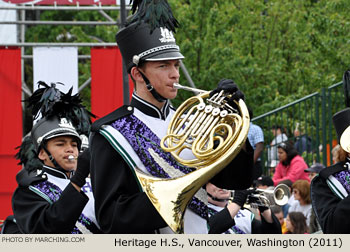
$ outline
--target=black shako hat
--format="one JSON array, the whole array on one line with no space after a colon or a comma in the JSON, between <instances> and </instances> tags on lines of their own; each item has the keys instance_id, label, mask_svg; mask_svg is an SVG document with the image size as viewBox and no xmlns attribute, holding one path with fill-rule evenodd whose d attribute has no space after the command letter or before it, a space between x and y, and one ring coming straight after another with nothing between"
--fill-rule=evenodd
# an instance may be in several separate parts
<instances>
[{"instance_id":1,"label":"black shako hat","mask_svg":"<svg viewBox=\"0 0 350 252\"><path fill-rule=\"evenodd\" d=\"M139 23L133 23L122 29L116 34L116 40L127 68L128 73L130 73L132 67L137 66L143 61L163 61L168 60L183 59L184 57L180 52L180 48L176 44L174 34L165 27L156 28L151 32L149 25L143 22Z\"/></svg>"},{"instance_id":2,"label":"black shako hat","mask_svg":"<svg viewBox=\"0 0 350 252\"><path fill-rule=\"evenodd\" d=\"M71 136L76 138L78 145L79 150L81 145L81 140L79 135L75 128L71 122L71 121L66 118L59 118L56 116L52 116L54 117L40 119L32 128L31 134L35 148L38 154L42 145L46 143L47 140L60 136Z\"/></svg>"},{"instance_id":3,"label":"black shako hat","mask_svg":"<svg viewBox=\"0 0 350 252\"><path fill-rule=\"evenodd\" d=\"M332 120L333 120L333 124L337 134L338 140L340 145L346 152L350 153L350 108L346 108L346 109L340 111L334 114Z\"/></svg>"},{"instance_id":4,"label":"black shako hat","mask_svg":"<svg viewBox=\"0 0 350 252\"><path fill-rule=\"evenodd\" d=\"M326 167L322 164L320 163L316 163L312 165L308 168L303 171L306 172L311 172L318 173Z\"/></svg>"}]
</instances>

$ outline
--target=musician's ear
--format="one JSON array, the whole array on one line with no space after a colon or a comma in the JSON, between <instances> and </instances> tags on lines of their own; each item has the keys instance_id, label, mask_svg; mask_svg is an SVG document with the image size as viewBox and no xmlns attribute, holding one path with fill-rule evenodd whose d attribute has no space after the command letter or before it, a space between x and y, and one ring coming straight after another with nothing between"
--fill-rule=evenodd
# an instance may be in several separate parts
<instances>
[{"instance_id":1,"label":"musician's ear","mask_svg":"<svg viewBox=\"0 0 350 252\"><path fill-rule=\"evenodd\" d=\"M140 82L144 81L140 72L139 68L135 66L134 68L133 66L130 72L130 76L131 74L132 79L138 82Z\"/></svg>"}]
</instances>

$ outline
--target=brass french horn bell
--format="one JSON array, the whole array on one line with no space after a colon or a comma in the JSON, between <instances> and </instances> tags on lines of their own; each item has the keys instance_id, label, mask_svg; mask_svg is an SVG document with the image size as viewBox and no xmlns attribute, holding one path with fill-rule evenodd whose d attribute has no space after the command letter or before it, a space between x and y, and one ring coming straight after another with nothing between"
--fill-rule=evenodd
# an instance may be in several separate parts
<instances>
[{"instance_id":1,"label":"brass french horn bell","mask_svg":"<svg viewBox=\"0 0 350 252\"><path fill-rule=\"evenodd\" d=\"M168 127L167 134L161 141L161 147L164 151L168 152L181 164L186 166L195 168L194 171L179 177L167 179L154 177L147 174L137 169L136 174L143 189L154 206L171 229L176 233L184 233L184 228L183 219L186 208L188 204L198 190L213 177L231 162L239 152L244 144L248 134L250 118L246 105L242 99L236 102L240 111L238 111L227 103L225 98L232 94L227 94L222 91L209 98L209 91L205 91L182 86L176 82L173 87L193 91L199 94L188 99L179 106ZM183 152L192 152L193 156L189 159L184 158Z\"/></svg>"}]
</instances>

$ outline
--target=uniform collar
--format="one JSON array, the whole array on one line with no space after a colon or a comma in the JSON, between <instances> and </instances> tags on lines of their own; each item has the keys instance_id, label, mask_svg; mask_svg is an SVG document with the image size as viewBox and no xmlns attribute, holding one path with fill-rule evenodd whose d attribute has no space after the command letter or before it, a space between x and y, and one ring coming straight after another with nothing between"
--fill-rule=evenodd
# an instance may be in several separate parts
<instances>
[{"instance_id":1,"label":"uniform collar","mask_svg":"<svg viewBox=\"0 0 350 252\"><path fill-rule=\"evenodd\" d=\"M169 102L170 101L166 100L164 105L161 110L159 108L143 99L134 92L132 96L131 104L130 105L136 108L142 112L143 113L149 116L163 120L165 120L167 116L168 116L170 112L170 107Z\"/></svg>"},{"instance_id":2,"label":"uniform collar","mask_svg":"<svg viewBox=\"0 0 350 252\"><path fill-rule=\"evenodd\" d=\"M49 166L43 165L43 171L47 173L56 177L66 179L71 179L66 175L67 174L54 168ZM72 173L71 174L72 176Z\"/></svg>"}]
</instances>

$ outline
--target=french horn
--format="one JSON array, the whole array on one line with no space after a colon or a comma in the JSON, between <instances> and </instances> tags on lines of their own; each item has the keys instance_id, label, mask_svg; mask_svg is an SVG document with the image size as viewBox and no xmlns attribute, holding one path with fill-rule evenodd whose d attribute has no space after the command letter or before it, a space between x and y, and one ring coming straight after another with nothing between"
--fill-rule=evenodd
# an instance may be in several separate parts
<instances>
[{"instance_id":1,"label":"french horn","mask_svg":"<svg viewBox=\"0 0 350 252\"><path fill-rule=\"evenodd\" d=\"M250 119L247 107L241 98L237 103L238 110L227 103L227 98L231 95L222 91L210 97L210 92L183 86L177 83L173 83L175 88L193 91L199 94L188 99L177 109L168 127L167 134L161 141L161 147L164 151L168 152L181 164L196 169L193 171L180 177L165 179L151 176L137 169L136 174L143 189L154 206L174 233L184 233L184 228L183 217L188 204L198 190L213 177L232 161L241 149L247 137ZM191 151L194 155L189 159L184 159L182 153L185 151Z\"/></svg>"}]
</instances>

